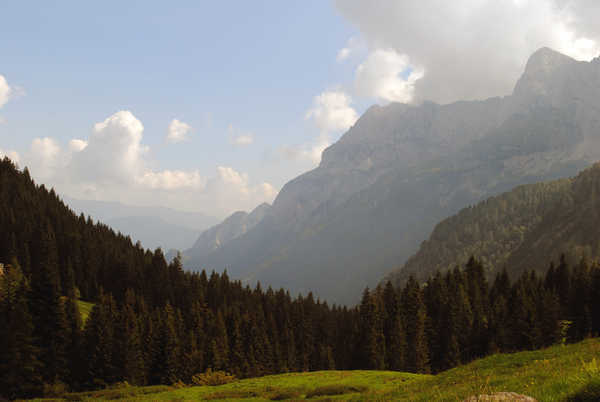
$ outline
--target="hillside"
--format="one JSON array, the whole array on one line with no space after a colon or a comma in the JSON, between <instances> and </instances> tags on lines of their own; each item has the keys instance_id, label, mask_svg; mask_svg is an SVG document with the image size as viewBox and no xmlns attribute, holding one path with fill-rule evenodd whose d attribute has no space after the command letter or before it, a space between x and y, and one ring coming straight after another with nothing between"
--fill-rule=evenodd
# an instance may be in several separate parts
<instances>
[{"instance_id":1,"label":"hillside","mask_svg":"<svg viewBox=\"0 0 600 402\"><path fill-rule=\"evenodd\" d=\"M311 292L331 302L354 304L364 286L374 286L392 268L402 265L418 248L438 222L467 206L520 185L572 176L600 158L597 113L600 108L600 58L587 62L579 62L544 47L531 56L512 94L506 97L439 105L428 101L420 105L391 104L371 107L341 139L325 150L319 167L290 181L283 187L263 220L252 229L210 253L185 261L188 268L226 269L235 278L289 288L291 292Z\"/></svg>"},{"instance_id":2,"label":"hillside","mask_svg":"<svg viewBox=\"0 0 600 402\"><path fill-rule=\"evenodd\" d=\"M411 274L422 281L437 271L444 271L467 262L471 255L476 255L488 269L487 273L490 278L505 267L512 276L517 276L527 269L540 269L557 260L564 253L572 263L585 256L589 259L597 259L600 255L598 215L600 210L600 164L596 164L575 177L550 182L521 186L509 192L488 199L465 209L437 224L429 239L423 242L418 252L408 260L402 268L387 277L397 283L404 282Z\"/></svg>"},{"instance_id":3,"label":"hillside","mask_svg":"<svg viewBox=\"0 0 600 402\"><path fill-rule=\"evenodd\" d=\"M368 400L424 401L461 400L473 395L510 391L534 397L540 401L597 400L600 395L600 342L597 338L566 346L556 346L543 350L510 354L497 354L433 376L384 371L334 371L287 374L244 380L224 385L211 387L207 386L177 389L165 387L159 388L140 388L132 387L72 395L63 400L78 398L82 400L179 401L214 400L251 400L256 401L314 399L325 396L336 399L361 401Z\"/></svg>"}]
</instances>

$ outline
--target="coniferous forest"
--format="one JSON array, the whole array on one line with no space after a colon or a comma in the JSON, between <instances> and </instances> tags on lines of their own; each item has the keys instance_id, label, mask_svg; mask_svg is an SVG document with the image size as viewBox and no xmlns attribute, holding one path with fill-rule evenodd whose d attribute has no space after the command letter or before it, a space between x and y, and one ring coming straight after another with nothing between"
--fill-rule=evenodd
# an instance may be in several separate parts
<instances>
[{"instance_id":1,"label":"coniferous forest","mask_svg":"<svg viewBox=\"0 0 600 402\"><path fill-rule=\"evenodd\" d=\"M160 250L149 251L106 226L71 212L53 191L34 184L27 170L19 171L9 159L0 161L0 262L4 264L0 279L0 396L8 399L43 395L45 387L60 385L69 390L95 389L123 381L137 385L189 383L193 375L210 370L222 370L241 378L293 371L340 369L387 369L421 373L438 372L492 353L537 348L561 342L572 342L600 333L600 274L600 267L585 260L570 266L564 258L548 268L544 276L531 271L510 279L506 269L488 283L485 267L473 257L464 265L420 283L411 278L399 288L388 284L364 292L358 307L331 306L308 295L293 296L285 291L246 286L228 278L227 274L184 272L178 258L168 264ZM83 323L76 299L96 303L88 319Z\"/></svg>"}]
</instances>

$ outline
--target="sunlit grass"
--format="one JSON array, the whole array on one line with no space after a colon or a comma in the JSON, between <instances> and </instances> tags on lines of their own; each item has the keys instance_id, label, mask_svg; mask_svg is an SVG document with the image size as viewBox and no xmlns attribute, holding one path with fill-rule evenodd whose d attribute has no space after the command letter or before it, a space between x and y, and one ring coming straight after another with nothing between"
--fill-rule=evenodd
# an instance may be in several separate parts
<instances>
[{"instance_id":1,"label":"sunlit grass","mask_svg":"<svg viewBox=\"0 0 600 402\"><path fill-rule=\"evenodd\" d=\"M572 345L551 347L543 350L510 354L497 354L433 376L386 371L328 371L284 374L236 381L225 385L178 388L174 387L129 387L76 394L66 397L71 400L81 400L124 399L134 401L186 401L209 400L239 400L256 401L312 399L371 401L461 401L470 395L485 394L503 391L515 392L531 396L541 401L600 400L600 339L591 339Z\"/></svg>"}]
</instances>

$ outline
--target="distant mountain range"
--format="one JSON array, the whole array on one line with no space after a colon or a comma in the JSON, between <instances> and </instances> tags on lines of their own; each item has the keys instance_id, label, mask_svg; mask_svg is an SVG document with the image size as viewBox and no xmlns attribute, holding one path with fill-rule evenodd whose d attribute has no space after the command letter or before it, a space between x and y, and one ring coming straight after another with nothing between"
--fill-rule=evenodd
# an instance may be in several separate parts
<instances>
[{"instance_id":1,"label":"distant mountain range","mask_svg":"<svg viewBox=\"0 0 600 402\"><path fill-rule=\"evenodd\" d=\"M313 292L318 296L337 303L353 303L364 287L376 285L386 273L404 264L431 232L436 223L467 206L520 185L571 176L600 158L600 58L589 62L580 62L547 48L542 48L531 56L511 95L479 101L466 101L443 105L427 102L417 106L394 103L370 108L340 140L325 150L319 166L287 183L259 223L211 249L201 242L202 252L188 251L187 268L227 269L231 277L289 288L293 292Z\"/></svg>"},{"instance_id":2,"label":"distant mountain range","mask_svg":"<svg viewBox=\"0 0 600 402\"><path fill-rule=\"evenodd\" d=\"M209 227L217 223L218 219L199 213L179 211L162 207L145 207L125 205L121 203L89 200L79 200L66 197L64 201L69 206L78 214L82 212L124 234L131 236L134 242L139 240L145 248L155 249L161 247L165 252L171 249L183 250L191 247L200 233Z\"/></svg>"}]
</instances>

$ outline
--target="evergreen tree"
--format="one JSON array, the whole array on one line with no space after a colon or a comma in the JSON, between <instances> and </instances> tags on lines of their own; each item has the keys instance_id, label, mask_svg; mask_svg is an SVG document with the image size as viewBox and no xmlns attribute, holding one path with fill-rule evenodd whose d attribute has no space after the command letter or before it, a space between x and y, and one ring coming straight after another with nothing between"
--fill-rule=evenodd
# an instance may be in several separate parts
<instances>
[{"instance_id":1,"label":"evergreen tree","mask_svg":"<svg viewBox=\"0 0 600 402\"><path fill-rule=\"evenodd\" d=\"M42 365L42 376L45 382L51 383L64 380L67 374L66 348L67 344L67 325L64 308L60 298L60 279L58 269L58 260L55 234L50 224L46 223L39 235L38 269L32 271L30 305L34 326L34 332L35 344L39 351L39 359Z\"/></svg>"},{"instance_id":2,"label":"evergreen tree","mask_svg":"<svg viewBox=\"0 0 600 402\"><path fill-rule=\"evenodd\" d=\"M34 397L39 394L41 382L39 375L39 364L36 351L33 342L33 325L28 304L29 283L14 258L13 263L5 267L4 274L0 276L0 322L3 322L0 326L0 350L0 397L10 399Z\"/></svg>"}]
</instances>

